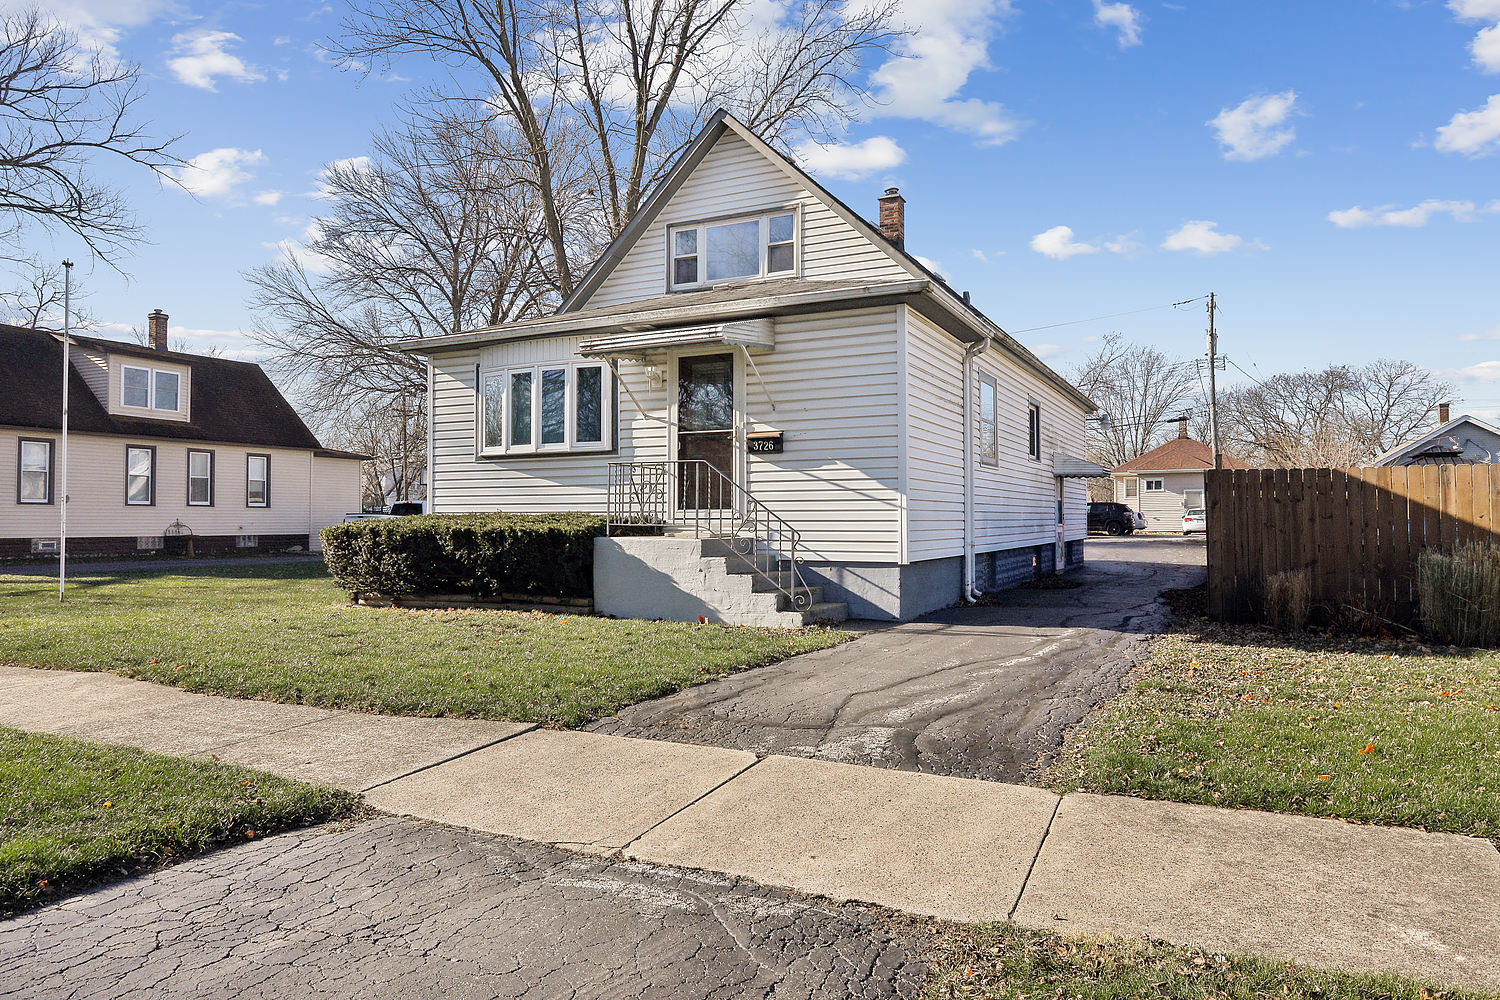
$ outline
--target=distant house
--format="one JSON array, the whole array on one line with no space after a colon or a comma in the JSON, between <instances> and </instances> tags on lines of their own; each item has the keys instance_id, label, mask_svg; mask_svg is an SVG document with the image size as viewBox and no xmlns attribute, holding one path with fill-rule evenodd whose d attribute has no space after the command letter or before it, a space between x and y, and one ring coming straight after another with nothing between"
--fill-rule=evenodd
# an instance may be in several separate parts
<instances>
[{"instance_id":1,"label":"distant house","mask_svg":"<svg viewBox=\"0 0 1500 1000\"><path fill-rule=\"evenodd\" d=\"M666 538L610 537L596 545L595 608L610 614L772 624L843 615L903 619L1082 560L1086 530L1084 477L1108 474L1080 459L1091 401L935 275L905 249L905 200L894 187L879 198L878 225L870 224L730 115L717 112L556 315L410 342L406 349L429 358L430 496L435 512L596 510L617 524L661 526ZM725 570L725 552L748 555Z\"/></svg>"},{"instance_id":2,"label":"distant house","mask_svg":"<svg viewBox=\"0 0 1500 1000\"><path fill-rule=\"evenodd\" d=\"M167 315L158 310L149 316L150 347L74 335L69 376L68 507L70 554L114 554L160 550L190 531L195 550L319 548L317 530L360 508L360 455L324 449L258 365L167 350ZM62 337L51 332L0 325L0 558L55 552L59 526Z\"/></svg>"},{"instance_id":3,"label":"distant house","mask_svg":"<svg viewBox=\"0 0 1500 1000\"><path fill-rule=\"evenodd\" d=\"M1204 507L1204 472L1215 467L1209 446L1187 436L1186 420L1182 420L1177 437L1112 470L1115 500L1122 502L1141 513L1146 522L1146 531L1181 531L1184 511ZM1225 469L1249 469L1246 463L1225 454L1223 461Z\"/></svg>"},{"instance_id":4,"label":"distant house","mask_svg":"<svg viewBox=\"0 0 1500 1000\"><path fill-rule=\"evenodd\" d=\"M1470 415L1464 415L1450 419L1449 403L1439 405L1439 426L1428 432L1389 451L1373 460L1373 466L1405 466L1496 463L1500 461L1500 428Z\"/></svg>"}]
</instances>

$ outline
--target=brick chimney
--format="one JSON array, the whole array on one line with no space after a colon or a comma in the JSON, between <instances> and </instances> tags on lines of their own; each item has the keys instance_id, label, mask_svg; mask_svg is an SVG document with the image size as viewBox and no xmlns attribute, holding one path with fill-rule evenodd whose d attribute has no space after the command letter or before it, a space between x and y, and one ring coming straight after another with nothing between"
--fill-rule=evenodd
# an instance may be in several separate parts
<instances>
[{"instance_id":1,"label":"brick chimney","mask_svg":"<svg viewBox=\"0 0 1500 1000\"><path fill-rule=\"evenodd\" d=\"M1185 415L1179 417L1179 439L1184 439L1188 438L1188 419Z\"/></svg>"},{"instance_id":2,"label":"brick chimney","mask_svg":"<svg viewBox=\"0 0 1500 1000\"><path fill-rule=\"evenodd\" d=\"M1443 402L1438 405L1438 418L1440 424L1446 424L1450 419L1450 403Z\"/></svg>"},{"instance_id":3,"label":"brick chimney","mask_svg":"<svg viewBox=\"0 0 1500 1000\"><path fill-rule=\"evenodd\" d=\"M900 194L897 187L889 187L879 199L879 221L881 233L898 248L904 250L905 222L905 214L904 210L905 200Z\"/></svg>"},{"instance_id":4,"label":"brick chimney","mask_svg":"<svg viewBox=\"0 0 1500 1000\"><path fill-rule=\"evenodd\" d=\"M148 316L149 343L154 350L164 352L168 350L168 316L158 308L152 311Z\"/></svg>"}]
</instances>

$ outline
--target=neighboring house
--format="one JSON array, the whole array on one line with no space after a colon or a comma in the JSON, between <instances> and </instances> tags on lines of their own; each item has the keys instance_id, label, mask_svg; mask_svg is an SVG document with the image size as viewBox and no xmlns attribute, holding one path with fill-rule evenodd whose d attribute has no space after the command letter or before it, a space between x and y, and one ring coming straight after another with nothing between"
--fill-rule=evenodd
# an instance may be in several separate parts
<instances>
[{"instance_id":1,"label":"neighboring house","mask_svg":"<svg viewBox=\"0 0 1500 1000\"><path fill-rule=\"evenodd\" d=\"M360 508L360 463L366 456L324 449L258 365L167 350L167 316L158 310L149 317L151 347L74 335L70 352L68 463L68 548L71 555L150 551L185 543L166 541L190 531L195 550L319 548L317 530ZM0 557L56 552L59 524L62 337L45 331L0 325Z\"/></svg>"},{"instance_id":2,"label":"neighboring house","mask_svg":"<svg viewBox=\"0 0 1500 1000\"><path fill-rule=\"evenodd\" d=\"M879 199L880 227L866 222L728 114L719 111L555 315L403 344L429 360L431 458L428 495L434 511L596 511L613 521L680 525L690 538L610 538L597 544L595 608L613 614L781 623L813 601L812 614L904 619L1081 560L1086 523L1083 477L1108 473L1080 460L1091 401L904 251L904 200L894 188ZM733 536L768 559L797 557L798 577L781 568L747 575L699 535Z\"/></svg>"},{"instance_id":3,"label":"neighboring house","mask_svg":"<svg viewBox=\"0 0 1500 1000\"><path fill-rule=\"evenodd\" d=\"M1209 446L1187 436L1186 420L1179 421L1179 436L1110 471L1114 486L1114 498L1142 514L1149 532L1181 532L1184 511L1204 507L1204 472L1214 467L1212 452ZM1225 454L1222 465L1230 469L1249 469L1246 463Z\"/></svg>"},{"instance_id":4,"label":"neighboring house","mask_svg":"<svg viewBox=\"0 0 1500 1000\"><path fill-rule=\"evenodd\" d=\"M1467 414L1450 420L1448 403L1439 405L1439 426L1432 430L1383 454L1372 461L1372 466L1403 466L1495 463L1500 461L1500 428Z\"/></svg>"}]
</instances>

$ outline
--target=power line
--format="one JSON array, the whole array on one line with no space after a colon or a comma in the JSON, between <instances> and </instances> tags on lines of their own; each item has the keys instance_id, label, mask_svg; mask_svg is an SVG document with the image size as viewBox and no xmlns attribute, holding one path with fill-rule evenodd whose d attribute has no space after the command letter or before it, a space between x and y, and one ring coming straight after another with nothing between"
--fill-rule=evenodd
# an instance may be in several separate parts
<instances>
[{"instance_id":1,"label":"power line","mask_svg":"<svg viewBox=\"0 0 1500 1000\"><path fill-rule=\"evenodd\" d=\"M1110 314L1083 319L1052 324L1019 330L1006 331L1013 336L1026 333L1035 332L1132 315L1169 308L1177 308L1201 300L1207 296L1199 297L1166 304Z\"/></svg>"}]
</instances>

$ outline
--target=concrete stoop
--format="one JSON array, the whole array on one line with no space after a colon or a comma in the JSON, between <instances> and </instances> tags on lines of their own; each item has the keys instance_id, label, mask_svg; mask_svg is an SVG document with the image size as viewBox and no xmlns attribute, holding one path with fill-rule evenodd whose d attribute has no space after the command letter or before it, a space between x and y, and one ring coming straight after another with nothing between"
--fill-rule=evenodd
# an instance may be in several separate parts
<instances>
[{"instance_id":1,"label":"concrete stoop","mask_svg":"<svg viewBox=\"0 0 1500 1000\"><path fill-rule=\"evenodd\" d=\"M849 616L847 603L824 601L821 586L797 587L788 563L777 553L758 546L749 553L739 554L724 540L683 535L656 537L611 537L595 539L594 606L596 613L620 617L690 621L703 619L717 623L766 627L793 628L815 623L845 621ZM807 610L796 610L789 592L809 600Z\"/></svg>"}]
</instances>

